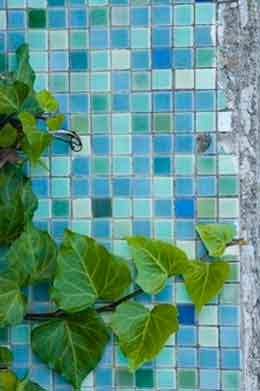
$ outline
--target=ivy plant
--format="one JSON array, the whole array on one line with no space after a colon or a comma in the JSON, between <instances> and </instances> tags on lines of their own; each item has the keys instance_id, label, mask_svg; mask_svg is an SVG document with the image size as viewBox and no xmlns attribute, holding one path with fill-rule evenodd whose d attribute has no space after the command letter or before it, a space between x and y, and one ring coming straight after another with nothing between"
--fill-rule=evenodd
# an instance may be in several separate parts
<instances>
[{"instance_id":1,"label":"ivy plant","mask_svg":"<svg viewBox=\"0 0 260 391\"><path fill-rule=\"evenodd\" d=\"M129 249L129 258L125 259L112 253L103 245L92 238L65 229L62 243L58 246L48 233L38 228L33 222L34 213L37 208L37 199L33 193L30 179L25 176L22 163L28 160L33 164L41 163L41 155L52 140L52 132L60 126L64 119L54 98L48 91L34 92L35 75L29 62L28 45L23 45L16 51L17 65L15 70L3 76L0 81L0 246L7 246L7 265L0 273L0 327L7 327L27 321L34 322L31 334L31 344L33 352L52 369L61 375L78 391L85 377L96 368L113 333L116 337L123 353L128 360L129 371L133 371L157 355L171 335L177 332L179 327L177 306L170 304L157 304L149 308L134 299L141 294L155 295L162 291L171 277L182 276L188 293L198 312L220 292L229 274L229 265L224 255L227 246L243 243L234 239L236 232L232 225L220 224L197 224L197 231L210 257L203 259L190 260L185 252L171 243L144 237L124 237ZM42 387L32 382L27 375L20 380L11 369L13 356L6 346L0 348L0 390L5 391L44 391ZM56 311L49 313L28 313L28 299L25 288L47 281L50 286L49 294ZM45 130L39 126L39 120L44 120Z\"/></svg>"},{"instance_id":2,"label":"ivy plant","mask_svg":"<svg viewBox=\"0 0 260 391\"><path fill-rule=\"evenodd\" d=\"M35 73L32 68L29 61L29 49L27 44L24 44L16 50L16 67L14 71L1 75L0 84L0 166L8 163L14 163L20 161L22 157L21 151L25 156L33 165L42 163L40 159L41 155L51 142L53 138L52 132L57 131L64 121L64 116L59 111L59 104L49 91L45 90L36 92L34 88L35 80ZM38 120L43 120L43 125Z\"/></svg>"},{"instance_id":3,"label":"ivy plant","mask_svg":"<svg viewBox=\"0 0 260 391\"><path fill-rule=\"evenodd\" d=\"M19 190L22 217L2 221L2 243L8 243L7 266L0 274L0 327L12 326L27 321L37 321L31 332L31 343L34 353L51 368L72 384L75 390L79 390L83 380L98 364L111 337L111 332L116 335L120 348L129 361L129 370L133 371L147 361L152 360L160 351L170 336L178 331L178 308L172 304L158 304L148 308L133 298L144 293L151 295L161 292L171 277L182 276L188 293L198 312L220 292L229 274L229 264L223 258L226 247L234 243L235 230L227 224L198 225L197 230L210 254L212 248L217 248L218 254L216 258L190 260L183 250L170 243L143 237L125 237L129 250L129 258L125 259L113 254L103 245L92 238L65 229L62 243L58 246L47 232L41 230L33 224L33 214L37 204L31 188L30 180L24 176L21 168L8 165L0 169L1 182L4 190L1 194L3 205L10 203L8 196L16 197ZM53 313L33 314L28 312L28 300L23 288L47 281L50 286L50 298L57 307ZM42 390L27 379L19 380L8 368L0 376L0 383L15 384L8 390ZM0 349L0 362L10 363L11 357L5 349Z\"/></svg>"}]
</instances>

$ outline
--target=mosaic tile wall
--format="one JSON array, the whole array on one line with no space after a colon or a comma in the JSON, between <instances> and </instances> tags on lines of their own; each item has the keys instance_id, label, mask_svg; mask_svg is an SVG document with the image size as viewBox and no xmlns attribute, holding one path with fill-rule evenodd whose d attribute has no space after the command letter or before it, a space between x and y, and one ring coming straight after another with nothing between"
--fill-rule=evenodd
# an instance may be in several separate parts
<instances>
[{"instance_id":1,"label":"mosaic tile wall","mask_svg":"<svg viewBox=\"0 0 260 391\"><path fill-rule=\"evenodd\" d=\"M37 88L49 88L55 93L66 116L67 125L81 134L84 146L80 153L71 153L65 144L56 141L44 159L50 170L49 174L37 168L32 171L34 190L40 199L36 220L37 224L49 230L57 240L61 240L64 227L69 227L78 232L91 235L105 243L117 254L127 255L125 243L120 239L125 235L144 235L175 242L193 257L203 254L203 248L196 238L194 227L195 221L227 221L238 222L238 157L231 154L217 140L220 135L228 137L230 118L222 91L217 89L216 60L216 4L212 2L185 0L87 0L0 0L0 71L6 69L6 51L9 55L9 64L13 63L14 50L24 41L30 42L31 62L37 73ZM110 345L98 369L85 381L83 391L180 390L213 390L238 391L240 374L239 327L239 264L237 260L237 249L232 248L232 273L220 297L209 305L197 316L181 281L171 282L162 293L153 298L153 302L178 302L181 327L176 337L172 338L154 362L149 363L132 375L127 372L125 360L117 347ZM55 376L30 352L29 339L30 326L26 324L7 331L0 330L0 343L12 345L17 373L22 374L29 368L33 378L49 391L71 391L60 377ZM32 309L40 311L49 310L47 288L43 286L31 291ZM211 137L211 145L198 148L198 140L204 134ZM149 298L142 296L141 301L149 303Z\"/></svg>"}]
</instances>

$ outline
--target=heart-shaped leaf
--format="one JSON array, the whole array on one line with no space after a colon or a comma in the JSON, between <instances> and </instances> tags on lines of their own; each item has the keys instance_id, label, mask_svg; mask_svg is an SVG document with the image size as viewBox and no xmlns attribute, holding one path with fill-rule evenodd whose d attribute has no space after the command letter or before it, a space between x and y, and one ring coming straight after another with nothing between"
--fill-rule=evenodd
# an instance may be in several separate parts
<instances>
[{"instance_id":1,"label":"heart-shaped leaf","mask_svg":"<svg viewBox=\"0 0 260 391\"><path fill-rule=\"evenodd\" d=\"M199 260L195 260L190 262L190 266L187 270L183 275L185 283L186 288L198 312L202 309L203 305L207 303L211 300L220 292L224 285L224 283L228 277L230 268L228 263L222 260L215 260L214 262L210 263L203 262Z\"/></svg>"},{"instance_id":2,"label":"heart-shaped leaf","mask_svg":"<svg viewBox=\"0 0 260 391\"><path fill-rule=\"evenodd\" d=\"M55 112L59 109L59 105L57 101L54 97L50 92L46 90L42 90L36 94L36 98L38 101L42 109L47 112Z\"/></svg>"},{"instance_id":3,"label":"heart-shaped leaf","mask_svg":"<svg viewBox=\"0 0 260 391\"><path fill-rule=\"evenodd\" d=\"M25 286L36 283L52 280L56 268L57 246L53 240L46 231L42 231L31 224L28 224L25 231L22 234L12 245L8 253L7 259L13 271L19 278L21 285Z\"/></svg>"},{"instance_id":4,"label":"heart-shaped leaf","mask_svg":"<svg viewBox=\"0 0 260 391\"><path fill-rule=\"evenodd\" d=\"M165 287L168 277L180 274L184 272L189 262L185 253L174 245L158 240L154 240L142 237L128 237L127 240L133 260L137 268L137 283L147 294L156 294Z\"/></svg>"},{"instance_id":5,"label":"heart-shaped leaf","mask_svg":"<svg viewBox=\"0 0 260 391\"><path fill-rule=\"evenodd\" d=\"M16 130L11 124L7 123L0 131L0 147L5 148L7 148L13 145L15 142L17 138L17 132Z\"/></svg>"},{"instance_id":6,"label":"heart-shaped leaf","mask_svg":"<svg viewBox=\"0 0 260 391\"><path fill-rule=\"evenodd\" d=\"M25 214L25 210L20 197L18 193L15 198L12 199L12 202L6 203L6 204L0 201L0 243L9 244L16 239L20 235L24 228L26 221Z\"/></svg>"},{"instance_id":7,"label":"heart-shaped leaf","mask_svg":"<svg viewBox=\"0 0 260 391\"><path fill-rule=\"evenodd\" d=\"M2 367L3 368L7 368L11 366L13 361L13 355L11 351L7 348L5 347L0 347L0 371Z\"/></svg>"},{"instance_id":8,"label":"heart-shaped leaf","mask_svg":"<svg viewBox=\"0 0 260 391\"><path fill-rule=\"evenodd\" d=\"M96 367L102 356L105 347L109 340L109 336L106 328L102 320L98 318L94 310L88 310L83 313L78 313L71 316L67 316L63 319L59 319L51 320L33 329L32 334L32 349L43 361L60 374L78 390L80 390L80 386L85 377Z\"/></svg>"},{"instance_id":9,"label":"heart-shaped leaf","mask_svg":"<svg viewBox=\"0 0 260 391\"><path fill-rule=\"evenodd\" d=\"M16 68L13 74L13 78L24 83L32 90L35 79L35 73L32 68L29 61L29 48L28 44L23 44L16 50L16 54L17 62Z\"/></svg>"},{"instance_id":10,"label":"heart-shaped leaf","mask_svg":"<svg viewBox=\"0 0 260 391\"><path fill-rule=\"evenodd\" d=\"M208 251L210 256L221 256L224 252L227 244L231 242L234 237L235 237L236 233L234 226L229 224L199 224L195 226L200 237Z\"/></svg>"},{"instance_id":11,"label":"heart-shaped leaf","mask_svg":"<svg viewBox=\"0 0 260 391\"><path fill-rule=\"evenodd\" d=\"M14 277L10 272L2 272L0 275L0 327L4 327L10 325L14 325L22 322L25 314L27 301L25 296L22 293L20 287L18 283Z\"/></svg>"},{"instance_id":12,"label":"heart-shaped leaf","mask_svg":"<svg viewBox=\"0 0 260 391\"><path fill-rule=\"evenodd\" d=\"M113 255L102 245L98 243L93 239L70 231L71 230L65 230L63 242L58 252L57 263L58 264L56 276L54 280L52 295L52 299L57 303L59 307L68 312L77 312L86 308L94 303L97 299L110 300L116 299L123 295L128 288L131 282L131 275L130 270L126 262L121 258Z\"/></svg>"},{"instance_id":13,"label":"heart-shaped leaf","mask_svg":"<svg viewBox=\"0 0 260 391\"><path fill-rule=\"evenodd\" d=\"M22 380L18 379L16 375L12 372L8 370L1 370L0 373L0 387L1 391L45 391L44 389L37 384L29 380L28 375L25 376Z\"/></svg>"},{"instance_id":14,"label":"heart-shaped leaf","mask_svg":"<svg viewBox=\"0 0 260 391\"><path fill-rule=\"evenodd\" d=\"M6 165L0 169L0 213L1 217L0 222L0 242L9 243L17 238L23 230L26 222L31 221L34 212L37 206L37 200L31 189L31 181L25 176L20 168L10 165Z\"/></svg>"},{"instance_id":15,"label":"heart-shaped leaf","mask_svg":"<svg viewBox=\"0 0 260 391\"><path fill-rule=\"evenodd\" d=\"M18 113L23 103L26 99L28 95L29 91L29 87L25 84L19 81L17 81L13 83L15 84L9 85L1 85L0 83L0 113L5 115L14 114Z\"/></svg>"},{"instance_id":16,"label":"heart-shaped leaf","mask_svg":"<svg viewBox=\"0 0 260 391\"><path fill-rule=\"evenodd\" d=\"M64 116L61 114L59 113L53 117L49 117L46 121L47 125L50 130L56 130L60 128L64 121Z\"/></svg>"},{"instance_id":17,"label":"heart-shaped leaf","mask_svg":"<svg viewBox=\"0 0 260 391\"><path fill-rule=\"evenodd\" d=\"M119 344L122 351L129 360L129 369L132 371L141 366L144 362L152 360L160 351L170 336L178 330L178 322L177 318L178 314L176 307L169 304L161 304L157 305L150 311L142 305L133 301L129 301L118 306L112 317L111 326L114 332L119 338Z\"/></svg>"},{"instance_id":18,"label":"heart-shaped leaf","mask_svg":"<svg viewBox=\"0 0 260 391\"><path fill-rule=\"evenodd\" d=\"M37 124L35 118L31 114L26 112L19 113L19 118L21 122L23 127L23 131L26 137L21 141L21 147L33 165L36 165L39 161L42 154L51 142L53 138L50 134L45 132L37 130Z\"/></svg>"}]
</instances>

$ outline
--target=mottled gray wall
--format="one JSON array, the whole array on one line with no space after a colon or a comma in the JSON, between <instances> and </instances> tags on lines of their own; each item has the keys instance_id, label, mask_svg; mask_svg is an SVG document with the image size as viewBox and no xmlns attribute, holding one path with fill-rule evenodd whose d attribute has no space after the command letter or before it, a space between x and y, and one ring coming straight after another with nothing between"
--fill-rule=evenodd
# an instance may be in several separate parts
<instances>
[{"instance_id":1,"label":"mottled gray wall","mask_svg":"<svg viewBox=\"0 0 260 391\"><path fill-rule=\"evenodd\" d=\"M238 2L220 1L218 6L219 38L219 77L229 99L229 104L233 111L232 131L230 135L233 139L240 157L240 173L241 195L240 199L241 211L241 236L248 240L248 245L241 249L241 301L242 319L241 338L243 353L243 378L241 390L246 391L260 391L260 261L259 257L260 225L260 103L260 0L243 0Z\"/></svg>"}]
</instances>

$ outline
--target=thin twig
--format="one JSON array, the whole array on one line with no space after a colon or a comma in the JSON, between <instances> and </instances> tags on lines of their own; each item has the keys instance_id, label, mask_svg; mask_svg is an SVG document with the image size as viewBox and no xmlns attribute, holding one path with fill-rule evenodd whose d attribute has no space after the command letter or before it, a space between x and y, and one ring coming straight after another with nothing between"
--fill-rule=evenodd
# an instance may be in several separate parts
<instances>
[{"instance_id":1,"label":"thin twig","mask_svg":"<svg viewBox=\"0 0 260 391\"><path fill-rule=\"evenodd\" d=\"M57 310L57 311L49 313L27 313L24 318L25 320L30 321L44 321L52 319L63 318L67 315L66 314L65 312L61 310ZM143 290L139 288L133 292L112 303L96 308L96 312L98 313L109 312L113 312L116 308L116 307L122 303L131 299L138 296L143 293Z\"/></svg>"}]
</instances>

